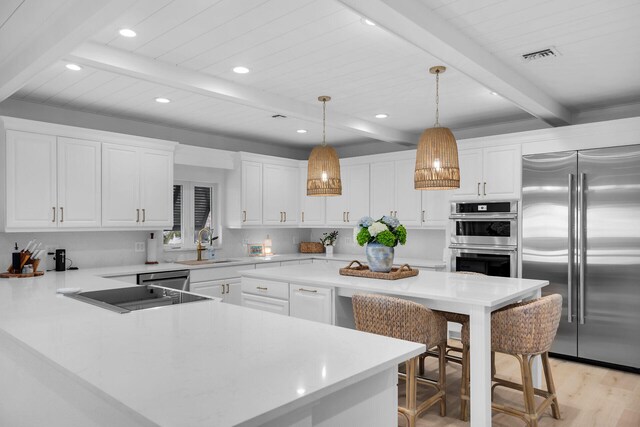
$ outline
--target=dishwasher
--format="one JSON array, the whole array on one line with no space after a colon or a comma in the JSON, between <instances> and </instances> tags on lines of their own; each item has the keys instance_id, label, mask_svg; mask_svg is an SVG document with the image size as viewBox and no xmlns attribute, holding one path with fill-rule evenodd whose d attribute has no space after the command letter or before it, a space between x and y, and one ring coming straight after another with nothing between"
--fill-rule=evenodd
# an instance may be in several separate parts
<instances>
[{"instance_id":1,"label":"dishwasher","mask_svg":"<svg viewBox=\"0 0 640 427\"><path fill-rule=\"evenodd\" d=\"M153 285L185 291L190 291L190 274L189 270L178 270L176 271L170 271L138 274L137 279L137 285Z\"/></svg>"}]
</instances>

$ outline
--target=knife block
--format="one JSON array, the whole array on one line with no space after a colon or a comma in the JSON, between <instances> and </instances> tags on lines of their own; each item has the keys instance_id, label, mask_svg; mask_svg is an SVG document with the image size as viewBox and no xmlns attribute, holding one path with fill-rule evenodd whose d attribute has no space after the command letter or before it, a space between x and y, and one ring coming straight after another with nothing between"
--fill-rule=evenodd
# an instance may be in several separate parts
<instances>
[{"instance_id":1,"label":"knife block","mask_svg":"<svg viewBox=\"0 0 640 427\"><path fill-rule=\"evenodd\" d=\"M40 261L39 259L35 260L31 259L31 252L21 252L20 270L19 272L15 272L11 264L5 273L0 274L0 278L31 277L44 275L44 271L37 271ZM33 267L33 273L21 273L23 267L28 264L31 264Z\"/></svg>"}]
</instances>

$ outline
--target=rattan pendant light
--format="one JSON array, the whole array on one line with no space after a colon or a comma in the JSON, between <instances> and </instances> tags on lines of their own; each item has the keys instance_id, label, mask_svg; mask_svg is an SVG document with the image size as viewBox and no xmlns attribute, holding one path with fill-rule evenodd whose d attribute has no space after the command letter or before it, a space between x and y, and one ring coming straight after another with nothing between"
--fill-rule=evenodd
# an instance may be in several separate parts
<instances>
[{"instance_id":1,"label":"rattan pendant light","mask_svg":"<svg viewBox=\"0 0 640 427\"><path fill-rule=\"evenodd\" d=\"M426 129L422 134L418 144L414 177L415 190L446 190L460 188L460 176L457 145L454 135L449 128L440 127L439 120L439 75L447 69L443 66L430 67L429 72L436 75L436 120L433 128Z\"/></svg>"},{"instance_id":2,"label":"rattan pendant light","mask_svg":"<svg viewBox=\"0 0 640 427\"><path fill-rule=\"evenodd\" d=\"M321 96L317 99L323 103L323 137L322 144L313 148L308 159L307 196L338 196L342 194L342 188L340 172L340 165L338 155L333 147L326 145L326 103L332 99L328 96Z\"/></svg>"}]
</instances>

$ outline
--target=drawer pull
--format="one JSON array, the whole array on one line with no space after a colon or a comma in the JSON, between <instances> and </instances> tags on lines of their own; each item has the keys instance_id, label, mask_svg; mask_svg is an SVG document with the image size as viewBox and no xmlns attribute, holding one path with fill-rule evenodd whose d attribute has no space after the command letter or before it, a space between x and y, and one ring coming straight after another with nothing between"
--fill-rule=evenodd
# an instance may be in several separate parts
<instances>
[{"instance_id":1,"label":"drawer pull","mask_svg":"<svg viewBox=\"0 0 640 427\"><path fill-rule=\"evenodd\" d=\"M140 221L140 209L136 209L136 223L139 223Z\"/></svg>"},{"instance_id":2,"label":"drawer pull","mask_svg":"<svg viewBox=\"0 0 640 427\"><path fill-rule=\"evenodd\" d=\"M54 207L52 207L53 213L53 217L52 222L55 223L56 221L56 208Z\"/></svg>"},{"instance_id":3,"label":"drawer pull","mask_svg":"<svg viewBox=\"0 0 640 427\"><path fill-rule=\"evenodd\" d=\"M256 289L264 291L267 291L268 289L269 288L265 287L256 286Z\"/></svg>"},{"instance_id":4,"label":"drawer pull","mask_svg":"<svg viewBox=\"0 0 640 427\"><path fill-rule=\"evenodd\" d=\"M298 291L303 292L316 293L319 291L315 290L310 290L303 288L299 288Z\"/></svg>"}]
</instances>

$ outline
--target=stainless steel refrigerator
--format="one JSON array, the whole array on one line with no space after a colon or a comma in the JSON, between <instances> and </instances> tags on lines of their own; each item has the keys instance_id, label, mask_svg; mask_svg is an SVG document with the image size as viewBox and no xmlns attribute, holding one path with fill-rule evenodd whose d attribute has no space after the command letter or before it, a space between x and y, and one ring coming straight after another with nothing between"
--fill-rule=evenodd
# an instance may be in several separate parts
<instances>
[{"instance_id":1,"label":"stainless steel refrigerator","mask_svg":"<svg viewBox=\"0 0 640 427\"><path fill-rule=\"evenodd\" d=\"M551 284L543 289L543 294L558 293L563 296L563 313L560 327L551 351L555 353L640 369L640 145L523 156L523 172L522 224L523 236L522 259L522 278L548 279Z\"/></svg>"}]
</instances>

